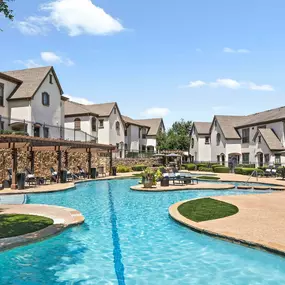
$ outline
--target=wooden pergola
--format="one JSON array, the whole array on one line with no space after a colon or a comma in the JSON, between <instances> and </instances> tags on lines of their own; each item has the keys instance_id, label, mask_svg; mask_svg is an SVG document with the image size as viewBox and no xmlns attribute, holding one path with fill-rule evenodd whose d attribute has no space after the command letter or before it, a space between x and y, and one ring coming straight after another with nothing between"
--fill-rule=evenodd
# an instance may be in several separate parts
<instances>
[{"instance_id":1,"label":"wooden pergola","mask_svg":"<svg viewBox=\"0 0 285 285\"><path fill-rule=\"evenodd\" d=\"M110 172L112 168L112 151L115 150L115 146L109 145L100 144L92 142L70 141L71 140L54 139L35 137L16 135L6 135L2 134L4 135L0 135L0 149L12 149L12 183L11 188L16 190L17 184L16 178L18 162L17 161L17 156L18 150L31 152L30 153L31 170L34 171L34 151L56 151L57 153L58 168L57 170L60 174L62 167L62 153L63 151L67 157L69 152L79 152L88 154L88 174L91 175L91 168L92 152L105 152L109 153L110 159Z\"/></svg>"}]
</instances>

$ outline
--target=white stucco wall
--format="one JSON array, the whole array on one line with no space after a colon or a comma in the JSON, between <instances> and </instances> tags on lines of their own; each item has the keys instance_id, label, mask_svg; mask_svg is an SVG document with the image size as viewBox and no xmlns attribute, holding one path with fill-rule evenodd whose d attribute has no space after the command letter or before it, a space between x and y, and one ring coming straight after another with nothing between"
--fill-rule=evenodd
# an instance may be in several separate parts
<instances>
[{"instance_id":1,"label":"white stucco wall","mask_svg":"<svg viewBox=\"0 0 285 285\"><path fill-rule=\"evenodd\" d=\"M223 154L227 155L226 154L226 140L224 136L218 123L217 122L216 127L214 123L213 126L211 130L211 138L210 136L211 144L211 161L216 162L217 160L217 156ZM221 140L219 145L217 145L217 139L216 141L217 135L219 132L221 136ZM227 161L227 158L226 159Z\"/></svg>"},{"instance_id":2,"label":"white stucco wall","mask_svg":"<svg viewBox=\"0 0 285 285\"><path fill-rule=\"evenodd\" d=\"M138 152L140 149L139 129L141 129L137 126L133 125L129 125L128 128L127 132L128 136L127 135L125 143L127 144L128 148L127 150L129 151Z\"/></svg>"},{"instance_id":3,"label":"white stucco wall","mask_svg":"<svg viewBox=\"0 0 285 285\"><path fill-rule=\"evenodd\" d=\"M15 88L16 86L16 84L6 80L0 78L0 83L4 84L4 107L0 106L0 115L3 116L8 117L9 115L8 101L5 100L10 96L10 95Z\"/></svg>"}]
</instances>

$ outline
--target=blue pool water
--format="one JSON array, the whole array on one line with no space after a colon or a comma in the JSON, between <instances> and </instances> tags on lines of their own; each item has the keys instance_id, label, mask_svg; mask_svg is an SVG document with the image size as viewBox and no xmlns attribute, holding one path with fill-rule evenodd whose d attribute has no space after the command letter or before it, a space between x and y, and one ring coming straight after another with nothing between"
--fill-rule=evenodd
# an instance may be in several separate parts
<instances>
[{"instance_id":1,"label":"blue pool water","mask_svg":"<svg viewBox=\"0 0 285 285\"><path fill-rule=\"evenodd\" d=\"M171 204L182 200L213 195L221 195L221 191L187 191L156 193L147 193L131 191L129 186L136 184L137 180L120 180L116 181L99 181L77 185L77 190L58 193L29 195L29 203L41 203L71 207L77 209L82 212L86 219L85 224L65 231L59 235L41 242L7 251L0 254L0 284L34 285L39 284L125 284L181 284L215 284L219 285L226 284L244 285L251 284L285 284L285 259L275 255L220 240L196 233L174 222L168 215L168 209ZM251 193L250 191L223 191L222 195L235 195Z\"/></svg>"}]
</instances>

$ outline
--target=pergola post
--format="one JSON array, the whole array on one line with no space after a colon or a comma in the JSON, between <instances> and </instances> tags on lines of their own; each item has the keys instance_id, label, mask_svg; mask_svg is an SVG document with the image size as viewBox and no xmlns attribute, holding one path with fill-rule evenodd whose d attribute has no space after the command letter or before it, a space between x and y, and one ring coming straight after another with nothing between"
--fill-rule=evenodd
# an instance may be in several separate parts
<instances>
[{"instance_id":1,"label":"pergola post","mask_svg":"<svg viewBox=\"0 0 285 285\"><path fill-rule=\"evenodd\" d=\"M61 170L62 157L62 153L59 147L59 151L58 149L57 154L58 165L57 174L57 183L58 183L60 182Z\"/></svg>"},{"instance_id":2,"label":"pergola post","mask_svg":"<svg viewBox=\"0 0 285 285\"><path fill-rule=\"evenodd\" d=\"M109 164L110 162L109 169L109 176L111 176L112 172L113 163L112 150L109 150L110 159Z\"/></svg>"},{"instance_id":3,"label":"pergola post","mask_svg":"<svg viewBox=\"0 0 285 285\"><path fill-rule=\"evenodd\" d=\"M17 174L17 149L13 148L15 149L12 149L12 180L11 189L17 189L17 176L16 178Z\"/></svg>"},{"instance_id":4,"label":"pergola post","mask_svg":"<svg viewBox=\"0 0 285 285\"><path fill-rule=\"evenodd\" d=\"M34 173L34 168L35 158L35 154L33 150L31 148L30 155L30 164L31 172Z\"/></svg>"},{"instance_id":5,"label":"pergola post","mask_svg":"<svg viewBox=\"0 0 285 285\"><path fill-rule=\"evenodd\" d=\"M91 173L92 159L92 155L91 150L89 147L88 154L88 172L89 180L91 177Z\"/></svg>"}]
</instances>

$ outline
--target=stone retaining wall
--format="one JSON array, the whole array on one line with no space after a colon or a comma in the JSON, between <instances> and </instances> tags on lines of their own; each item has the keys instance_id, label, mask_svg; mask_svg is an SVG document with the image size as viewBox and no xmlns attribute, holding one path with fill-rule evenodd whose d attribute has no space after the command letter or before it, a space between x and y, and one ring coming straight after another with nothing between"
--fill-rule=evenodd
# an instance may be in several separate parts
<instances>
[{"instance_id":1,"label":"stone retaining wall","mask_svg":"<svg viewBox=\"0 0 285 285\"><path fill-rule=\"evenodd\" d=\"M35 176L46 177L51 175L50 168L53 167L56 171L58 166L57 157L57 153L54 151L35 151L34 165L35 167L34 172ZM76 152L77 153L68 153L68 170L77 174L78 170L78 165L86 171L88 170L88 154ZM12 167L12 154L11 150L0 150L0 182L8 178L7 169ZM105 172L109 172L110 161L109 157L98 153L92 152L92 167L104 166ZM18 151L18 172L24 171L25 167L30 167L30 153L25 151ZM62 156L62 169L66 166L65 162L66 157L63 151Z\"/></svg>"},{"instance_id":2,"label":"stone retaining wall","mask_svg":"<svg viewBox=\"0 0 285 285\"><path fill-rule=\"evenodd\" d=\"M144 165L150 167L154 166L155 165L159 165L160 163L160 159L158 158L126 158L124 159L116 159L113 161L113 165L116 166L120 165L129 167L131 168L136 165Z\"/></svg>"}]
</instances>

